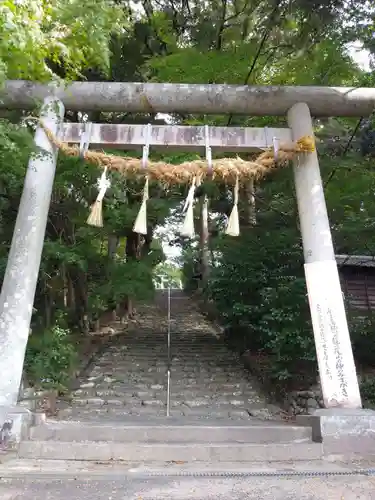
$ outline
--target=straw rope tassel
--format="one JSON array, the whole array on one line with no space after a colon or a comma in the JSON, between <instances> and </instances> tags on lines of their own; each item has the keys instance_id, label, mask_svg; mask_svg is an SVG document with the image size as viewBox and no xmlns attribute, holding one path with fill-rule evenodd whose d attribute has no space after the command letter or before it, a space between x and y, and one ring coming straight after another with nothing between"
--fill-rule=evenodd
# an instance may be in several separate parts
<instances>
[{"instance_id":1,"label":"straw rope tassel","mask_svg":"<svg viewBox=\"0 0 375 500\"><path fill-rule=\"evenodd\" d=\"M149 180L147 176L146 179L143 192L143 198L141 206L134 224L133 228L133 232L144 235L147 235L147 201L149 198Z\"/></svg>"},{"instance_id":2,"label":"straw rope tassel","mask_svg":"<svg viewBox=\"0 0 375 500\"><path fill-rule=\"evenodd\" d=\"M239 179L237 174L233 195L234 199L233 202L233 207L231 213L229 217L227 226L225 234L232 236L239 236L240 232L239 225L238 202L239 190Z\"/></svg>"},{"instance_id":3,"label":"straw rope tassel","mask_svg":"<svg viewBox=\"0 0 375 500\"><path fill-rule=\"evenodd\" d=\"M181 235L192 238L195 236L194 221L194 213L193 209L194 203L194 197L196 182L196 177L194 176L187 196L185 202L184 206L183 211L186 212L183 224L181 231Z\"/></svg>"},{"instance_id":4,"label":"straw rope tassel","mask_svg":"<svg viewBox=\"0 0 375 500\"><path fill-rule=\"evenodd\" d=\"M96 200L91 207L90 215L87 220L87 224L92 226L99 227L103 227L103 215L102 204L106 191L109 186L109 181L106 176L107 171L107 167L105 167L98 184L99 190Z\"/></svg>"}]
</instances>

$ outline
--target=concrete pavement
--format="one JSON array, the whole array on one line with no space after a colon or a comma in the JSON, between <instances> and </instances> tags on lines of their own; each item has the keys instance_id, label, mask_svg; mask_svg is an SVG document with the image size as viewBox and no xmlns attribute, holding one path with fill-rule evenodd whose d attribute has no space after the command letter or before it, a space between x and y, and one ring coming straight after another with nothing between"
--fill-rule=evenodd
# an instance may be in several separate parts
<instances>
[{"instance_id":1,"label":"concrete pavement","mask_svg":"<svg viewBox=\"0 0 375 500\"><path fill-rule=\"evenodd\" d=\"M374 470L374 463L347 463L320 461L310 462L250 464L245 465L231 464L212 466L201 464L168 464L150 467L139 464L107 464L80 462L21 460L14 459L0 465L0 496L1 500L96 500L212 500L342 500L375 499L375 475L367 475L363 470ZM252 473L247 477L204 477L205 474L223 473ZM189 475L195 473L203 474L202 478ZM285 474L301 474L297 475L284 476ZM188 474L180 477L176 474ZM304 472L311 476L303 476Z\"/></svg>"},{"instance_id":2,"label":"concrete pavement","mask_svg":"<svg viewBox=\"0 0 375 500\"><path fill-rule=\"evenodd\" d=\"M93 479L80 477L76 478L44 479L31 478L17 479L0 479L0 499L5 500L67 500L166 500L170 499L183 500L246 500L334 500L375 499L375 479L363 476L355 477L305 478L264 478L260 477L242 478L195 478L191 477L179 478L168 477L136 478L125 477L121 478Z\"/></svg>"}]
</instances>

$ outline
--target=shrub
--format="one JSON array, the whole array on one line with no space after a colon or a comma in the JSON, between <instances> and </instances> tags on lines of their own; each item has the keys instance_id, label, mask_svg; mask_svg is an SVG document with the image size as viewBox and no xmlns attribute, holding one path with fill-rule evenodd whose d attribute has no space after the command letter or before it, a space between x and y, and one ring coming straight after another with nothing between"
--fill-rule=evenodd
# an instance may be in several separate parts
<instances>
[{"instance_id":1,"label":"shrub","mask_svg":"<svg viewBox=\"0 0 375 500\"><path fill-rule=\"evenodd\" d=\"M61 391L66 390L73 369L77 361L77 352L70 331L58 325L52 327L41 332L31 333L27 347L25 361L25 367L29 382L34 386L40 388L52 388Z\"/></svg>"}]
</instances>

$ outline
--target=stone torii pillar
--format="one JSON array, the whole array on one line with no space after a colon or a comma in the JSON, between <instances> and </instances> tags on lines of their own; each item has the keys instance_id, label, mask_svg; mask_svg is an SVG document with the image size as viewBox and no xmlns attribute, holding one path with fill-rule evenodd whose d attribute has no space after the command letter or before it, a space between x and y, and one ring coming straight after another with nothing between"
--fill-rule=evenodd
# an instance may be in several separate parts
<instances>
[{"instance_id":1,"label":"stone torii pillar","mask_svg":"<svg viewBox=\"0 0 375 500\"><path fill-rule=\"evenodd\" d=\"M51 144L42 128L38 126L35 136L35 144L40 151L31 158L29 162L15 226L0 297L0 365L1 369L0 386L0 426L8 410L16 405L22 376L25 355L42 252L49 208L55 173L57 154L56 148ZM64 107L61 101L48 97L44 101L41 113L41 119L54 135L58 135L64 115Z\"/></svg>"},{"instance_id":2,"label":"stone torii pillar","mask_svg":"<svg viewBox=\"0 0 375 500\"><path fill-rule=\"evenodd\" d=\"M294 175L305 262L305 274L320 376L324 404L326 408L360 409L362 406L343 298L331 235L317 154L318 153L299 154L294 164ZM306 103L297 103L288 111L288 122L292 132L293 139L296 140L305 135L314 136L310 112Z\"/></svg>"}]
</instances>

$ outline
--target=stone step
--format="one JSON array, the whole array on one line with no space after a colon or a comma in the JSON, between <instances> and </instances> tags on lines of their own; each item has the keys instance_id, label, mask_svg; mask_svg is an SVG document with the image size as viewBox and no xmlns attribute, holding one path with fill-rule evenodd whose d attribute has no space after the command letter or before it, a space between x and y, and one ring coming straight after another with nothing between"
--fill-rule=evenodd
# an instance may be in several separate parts
<instances>
[{"instance_id":1,"label":"stone step","mask_svg":"<svg viewBox=\"0 0 375 500\"><path fill-rule=\"evenodd\" d=\"M239 362L239 358L231 357L224 353L205 353L202 349L198 349L195 353L190 350L186 352L172 350L170 355L172 360L176 362L178 361L182 364L186 360L193 362L200 360L219 365L229 365L235 362ZM114 359L120 362L122 361L127 362L144 362L152 360L154 364L158 361L166 363L167 358L167 352L160 352L162 353L155 352L154 348L150 346L149 348L150 352L129 351L126 353L116 357L113 355L99 358L101 363L110 362ZM150 353L151 349L153 353L151 357Z\"/></svg>"},{"instance_id":2,"label":"stone step","mask_svg":"<svg viewBox=\"0 0 375 500\"><path fill-rule=\"evenodd\" d=\"M167 337L168 339L167 331L156 334L153 332L147 332L139 336L129 335L118 337L117 341L108 347L112 348L117 346L121 347L131 345L138 347L142 347L141 341L152 344L167 345ZM192 332L184 336L178 333L171 331L171 345L187 345L197 343L207 344L219 346L225 346L225 342L221 339L206 333L196 334L196 332Z\"/></svg>"},{"instance_id":3,"label":"stone step","mask_svg":"<svg viewBox=\"0 0 375 500\"><path fill-rule=\"evenodd\" d=\"M123 345L111 346L108 348L107 353L120 352L125 354L132 351L147 353L147 349L150 347L155 347L158 352L167 351L167 339L161 339L157 341L150 340L150 337L146 337L141 339L136 339L134 342L130 341L124 341ZM202 348L206 353L213 352L215 353L220 352L227 352L230 354L234 355L234 351L229 351L227 347L220 342L210 342L205 339L200 341L180 342L173 341L173 337L171 340L171 351L182 351L191 352L191 350L198 351L198 348Z\"/></svg>"},{"instance_id":4,"label":"stone step","mask_svg":"<svg viewBox=\"0 0 375 500\"><path fill-rule=\"evenodd\" d=\"M114 353L118 356L122 354L125 355L135 352L150 356L149 348L151 347L155 348L157 353L167 353L168 351L166 342L155 342L151 342L147 339L140 339L135 343L127 342L122 346L112 347L107 350L107 356ZM226 353L233 357L237 356L233 352L228 350L225 345L209 342L200 342L172 343L170 352L181 352L189 354L190 352L198 353L200 348L201 348L204 354L209 355L210 353L222 355ZM138 342L142 342L142 345L139 345Z\"/></svg>"},{"instance_id":5,"label":"stone step","mask_svg":"<svg viewBox=\"0 0 375 500\"><path fill-rule=\"evenodd\" d=\"M192 367L174 367L172 366L170 370L171 377L173 376L176 382L182 383L181 378L197 380L209 380L212 382L228 384L229 383L236 384L239 380L246 383L246 373L239 369L224 370L220 368L216 367L211 370L200 370L200 366ZM118 369L114 368L110 376L116 380L110 381L111 385L115 382L121 383L128 382L130 383L145 378L153 380L154 377L161 378L167 374L167 366L161 367L152 367L149 363L148 368L139 367L138 368L130 368L127 373L123 373L123 369ZM103 380L98 379L97 382L104 384L108 383Z\"/></svg>"},{"instance_id":6,"label":"stone step","mask_svg":"<svg viewBox=\"0 0 375 500\"><path fill-rule=\"evenodd\" d=\"M158 417L166 419L166 409L164 408L146 407L126 410L125 406L122 410L114 408L109 409L99 408L72 408L68 408L59 412L59 418L70 421L77 421L107 423L112 422L123 423L125 419L132 418L154 418Z\"/></svg>"},{"instance_id":7,"label":"stone step","mask_svg":"<svg viewBox=\"0 0 375 500\"><path fill-rule=\"evenodd\" d=\"M166 380L158 384L150 383L125 383L121 385L107 384L108 385L100 384L90 387L81 386L72 393L78 396L91 395L95 392L100 396L114 396L127 393L136 396L143 396L145 392L149 394L155 394L159 391L164 393L166 389ZM182 382L171 381L171 390L180 395L182 391L186 394L200 394L204 396L211 394L216 394L224 396L229 396L252 395L258 392L249 385L244 384L240 386L228 384L223 385L211 383L209 388L202 386L201 381L187 382L188 379ZM156 390L151 387L155 385L162 386Z\"/></svg>"},{"instance_id":8,"label":"stone step","mask_svg":"<svg viewBox=\"0 0 375 500\"><path fill-rule=\"evenodd\" d=\"M193 358L199 356L199 357L203 356L208 359L212 360L216 359L221 360L221 358L232 359L240 359L236 356L233 356L224 349L216 350L209 346L207 347L202 345L195 348L193 346L186 349L187 350L172 348L170 354L177 357L181 356ZM129 348L120 354L116 353L119 358L125 357L130 358L136 356L145 359L157 359L157 356L167 357L167 350L155 349L155 346L151 345L147 345L144 350L134 349ZM107 359L114 356L114 353L109 353L106 357L100 359ZM149 354L152 349L152 355Z\"/></svg>"},{"instance_id":9,"label":"stone step","mask_svg":"<svg viewBox=\"0 0 375 500\"><path fill-rule=\"evenodd\" d=\"M194 357L199 356L204 356L208 359L212 360L216 358L220 359L225 357L231 359L240 359L236 356L232 355L225 349L216 350L211 346L205 346L201 345L196 347L192 346L185 349L181 349L171 348L170 354L177 357L180 356ZM100 359L108 359L112 357L129 358L136 356L145 359L151 359L149 358L157 359L158 356L165 358L168 353L167 349L159 349L153 345L146 345L144 350L137 349L133 349L129 347L125 350L120 352L107 352L106 356Z\"/></svg>"},{"instance_id":10,"label":"stone step","mask_svg":"<svg viewBox=\"0 0 375 500\"><path fill-rule=\"evenodd\" d=\"M171 359L170 364L172 369L175 368L182 369L185 367L191 369L197 369L204 366L207 371L211 370L218 371L222 370L237 371L243 370L243 365L234 361L230 361L226 360L224 363L214 358L206 359L197 356L195 359L183 358L180 360ZM100 367L106 369L113 363L116 363L115 369L120 371L126 369L127 371L141 368L143 370L150 368L154 369L158 367L166 369L168 365L167 359L161 361L154 358L149 358L142 360L139 357L135 356L131 359L111 360L103 362L103 361L96 362L95 367Z\"/></svg>"},{"instance_id":11,"label":"stone step","mask_svg":"<svg viewBox=\"0 0 375 500\"><path fill-rule=\"evenodd\" d=\"M207 374L211 373L227 375L234 373L244 375L243 365L233 363L226 365L221 365L217 363L213 363L209 364L200 360L185 363L181 362L176 363L171 360L170 367L171 371L175 373L190 373L188 372ZM138 371L146 373L152 373L158 371L165 373L168 367L168 363L156 364L151 358L147 361L139 362L139 360L135 360L134 363L126 362L115 362L117 361L107 362L102 364L98 363L95 367L96 370L100 368L108 372L108 368L112 363L116 363L112 370L113 373L123 373L126 368L126 373L135 373Z\"/></svg>"},{"instance_id":12,"label":"stone step","mask_svg":"<svg viewBox=\"0 0 375 500\"><path fill-rule=\"evenodd\" d=\"M172 361L183 364L185 360L189 361L191 363L197 362L201 360L210 363L211 365L224 366L229 366L235 364L233 363L241 364L239 358L233 358L223 353L215 355L215 352L212 356L208 353L206 354L201 350L194 353L190 352L184 353L179 352L177 353L172 351L171 356ZM157 363L164 364L167 362L167 353L162 353L160 354L154 351L152 355L146 353L132 352L116 357L112 355L104 358L100 357L97 361L98 364L104 364L109 363L114 360L124 365L128 363L137 363L141 364L150 361L156 365Z\"/></svg>"},{"instance_id":13,"label":"stone step","mask_svg":"<svg viewBox=\"0 0 375 500\"><path fill-rule=\"evenodd\" d=\"M213 376L217 382L228 383L232 382L234 385L237 381L233 377L241 377L245 381L246 374L241 367L232 367L224 368L216 366L207 369L207 365L181 366L172 365L170 368L171 376L174 375L177 383L181 377L188 378L206 378L211 379ZM146 366L130 367L124 374L124 367L114 367L110 376L115 379L109 383L117 382L132 381L135 379L143 377L153 378L155 376L165 376L168 369L167 364L164 366L154 366L150 363ZM94 372L96 374L98 369L103 368L107 374L108 365L101 367L95 367ZM98 383L108 383L100 379L100 375L96 375Z\"/></svg>"},{"instance_id":14,"label":"stone step","mask_svg":"<svg viewBox=\"0 0 375 500\"><path fill-rule=\"evenodd\" d=\"M189 355L193 356L201 354L213 359L215 356L222 357L226 354L234 359L238 359L238 357L233 355L224 348L216 349L212 346L207 346L202 344L200 345L186 347L186 349L177 349L176 347L172 347L170 352L177 356L178 355ZM150 351L152 348L152 355L161 355L166 356L168 352L166 348L160 349L156 346L152 344L146 344L143 349L127 346L126 350L107 352L107 357L113 356L115 355L120 357L125 356L131 357L135 354L139 355L145 358L151 358Z\"/></svg>"},{"instance_id":15,"label":"stone step","mask_svg":"<svg viewBox=\"0 0 375 500\"><path fill-rule=\"evenodd\" d=\"M173 411L187 417L196 417L213 421L217 418L224 419L229 417L242 418L250 419L249 411L245 408L241 407L236 407L228 405L217 405L213 404L205 406L190 406L186 403L187 404L171 404L172 411Z\"/></svg>"},{"instance_id":16,"label":"stone step","mask_svg":"<svg viewBox=\"0 0 375 500\"><path fill-rule=\"evenodd\" d=\"M224 407L214 408L210 407L190 408L185 405L181 405L177 406L171 405L170 412L171 417L177 417L185 420L194 420L198 422L204 421L213 423L219 420L226 420L230 419L232 421L241 420L252 422L281 422L279 413L268 409L266 405L261 408L257 405L247 408L249 409L229 407L223 408ZM162 406L140 406L75 406L59 410L59 418L71 421L110 421L123 422L130 417L135 418L152 418L157 416L165 419L167 411L166 405Z\"/></svg>"},{"instance_id":17,"label":"stone step","mask_svg":"<svg viewBox=\"0 0 375 500\"><path fill-rule=\"evenodd\" d=\"M127 398L125 397L121 399L107 400L100 398L95 398L83 399L73 398L70 405L78 407L90 406L94 407L109 406L127 406L131 407L144 406L165 406L165 397L162 399L158 399L151 397L149 399L145 399Z\"/></svg>"},{"instance_id":18,"label":"stone step","mask_svg":"<svg viewBox=\"0 0 375 500\"><path fill-rule=\"evenodd\" d=\"M221 387L234 392L240 391L253 393L254 391L249 381L244 380L239 389L236 383L230 383L231 377L222 378L218 378L213 375L212 377L186 376L186 373L184 378L171 375L171 386L176 390L186 390L190 391L198 388L203 391L206 387L206 393L211 392L219 392ZM112 389L121 392L130 392L149 390L152 385L166 385L167 376L147 377L137 374L137 377L130 377L121 380L117 379L115 383L99 383L89 387L85 386L81 386L75 390L86 389L104 390Z\"/></svg>"},{"instance_id":19,"label":"stone step","mask_svg":"<svg viewBox=\"0 0 375 500\"><path fill-rule=\"evenodd\" d=\"M117 461L153 463L162 462L202 462L212 464L222 462L231 462L244 463L249 462L315 460L322 459L322 445L317 443L293 443L257 444L247 443L243 444L213 443L168 443L164 444L158 443L147 444L143 443L125 443L96 441L79 442L49 441L23 441L20 445L18 455L22 459L31 459L89 461L110 462Z\"/></svg>"},{"instance_id":20,"label":"stone step","mask_svg":"<svg viewBox=\"0 0 375 500\"><path fill-rule=\"evenodd\" d=\"M175 386L180 386L184 387L188 384L200 384L203 388L203 383L206 382L217 387L219 386L234 387L240 383L242 387L247 387L251 381L245 378L240 379L239 376L223 374L224 373L199 374L199 372L183 372L179 374L172 371L171 374L171 379ZM161 372L156 371L147 373L137 372L130 372L124 377L117 375L115 371L113 374L115 380L111 382L106 382L99 379L96 383L80 388L87 389L85 388L97 387L101 389L105 389L109 386L113 387L116 386L127 386L130 388L136 386L140 387L149 384L153 385L158 384L162 381L165 383L167 372L166 370Z\"/></svg>"},{"instance_id":21,"label":"stone step","mask_svg":"<svg viewBox=\"0 0 375 500\"><path fill-rule=\"evenodd\" d=\"M113 346L108 349L107 353L118 352L126 354L131 351L142 352L147 354L147 350L150 346L155 347L158 352L167 352L167 340L161 339L161 341L152 341L148 338L138 339L134 342L124 342L124 344L120 346ZM171 351L177 351L175 352L183 351L185 352L198 351L198 348L202 348L205 353L213 352L216 353L222 353L227 352L232 355L234 355L234 351L229 351L224 344L215 342L208 342L204 339L199 342L195 341L187 342L176 342L171 343Z\"/></svg>"},{"instance_id":22,"label":"stone step","mask_svg":"<svg viewBox=\"0 0 375 500\"><path fill-rule=\"evenodd\" d=\"M255 400L246 404L232 404L229 402L218 402L214 400L207 401L189 400L182 399L180 400L171 400L171 407L178 409L185 414L187 413L192 414L193 410L200 414L220 414L237 411L244 412L251 411L252 408L259 410L259 406L263 406L261 400ZM122 411L141 410L145 407L166 408L166 398L159 399L135 400L130 402L125 400L114 400L107 402L103 400L93 398L90 403L83 400L73 400L70 406L74 408L103 408L104 411L110 409Z\"/></svg>"},{"instance_id":23,"label":"stone step","mask_svg":"<svg viewBox=\"0 0 375 500\"><path fill-rule=\"evenodd\" d=\"M244 368L241 363L234 360L229 360L221 361L216 358L204 358L198 355L194 358L184 357L180 359L172 358L170 362L172 369L174 366L180 368L186 366L190 368L196 368L200 366L206 366L207 370L211 369L222 370L230 370ZM121 370L125 369L140 368L144 369L147 367L153 368L158 367L166 367L168 363L167 359L162 359L159 357L142 359L138 356L135 355L131 358L127 359L127 358L104 360L100 360L96 362L95 366L99 367L108 368L114 361L116 364L116 369Z\"/></svg>"},{"instance_id":24,"label":"stone step","mask_svg":"<svg viewBox=\"0 0 375 500\"><path fill-rule=\"evenodd\" d=\"M220 393L207 395L203 393L185 393L181 394L172 392L170 398L173 405L186 404L193 406L211 406L212 404L219 405L228 405L234 407L243 407L262 402L263 398L256 394L241 396L231 396L223 397ZM112 396L103 396L101 390L99 394L82 395L84 394L76 395L66 403L76 406L89 405L94 405L99 406L104 405L115 406L126 405L138 405L145 401L160 400L165 401L167 397L167 391L155 393L138 392L139 396L133 397L131 392Z\"/></svg>"},{"instance_id":25,"label":"stone step","mask_svg":"<svg viewBox=\"0 0 375 500\"><path fill-rule=\"evenodd\" d=\"M145 421L135 420L119 425L114 423L108 424L91 424L78 422L50 421L31 429L30 440L69 442L86 441L95 441L125 443L189 443L199 442L218 443L242 443L265 444L301 442L311 442L311 427L264 423L238 424L228 420L220 425L204 422L194 424L174 422L169 424L167 420L162 423L152 423Z\"/></svg>"},{"instance_id":26,"label":"stone step","mask_svg":"<svg viewBox=\"0 0 375 500\"><path fill-rule=\"evenodd\" d=\"M220 367L215 367L210 370L208 369L200 369L200 365L176 367L172 365L171 370L171 377L173 374L178 381L181 377L188 378L190 374L194 376L194 378L207 379L214 377L218 382L222 381L226 381L231 378L242 375L243 376L243 370L235 370L233 366L227 369L223 369ZM124 368L113 369L113 375L119 382L119 379L124 380L129 380L136 378L146 377L151 378L155 375L165 375L167 371L167 366L153 366L148 363L148 367L130 367L126 374L122 372Z\"/></svg>"},{"instance_id":27,"label":"stone step","mask_svg":"<svg viewBox=\"0 0 375 500\"><path fill-rule=\"evenodd\" d=\"M171 329L171 341L178 343L184 343L201 342L210 343L218 345L225 345L221 338L201 330L189 329L188 333ZM138 345L139 340L145 340L151 343L156 342L166 342L168 336L167 329L156 332L154 331L141 331L137 334L129 333L125 335L116 337L118 338L114 341L112 345L126 345L130 343ZM168 327L167 323L165 326Z\"/></svg>"},{"instance_id":28,"label":"stone step","mask_svg":"<svg viewBox=\"0 0 375 500\"><path fill-rule=\"evenodd\" d=\"M243 391L234 389L231 391L221 391L205 390L199 386L181 387L182 388L171 387L170 393L173 398L178 400L185 399L189 399L193 400L197 399L202 400L219 399L223 402L233 401L233 405L241 405L238 401L242 401L242 405L259 397L255 390L248 389ZM165 397L167 388L155 391L151 390L149 386L146 385L140 389L133 387L133 388L118 390L97 389L83 390L80 389L72 393L73 400L77 399L82 400L101 399L105 401L109 399L124 399L130 402L134 400L156 398L161 397Z\"/></svg>"},{"instance_id":29,"label":"stone step","mask_svg":"<svg viewBox=\"0 0 375 500\"><path fill-rule=\"evenodd\" d=\"M142 397L146 394L158 394L165 393L166 389L166 378L162 383L154 384L153 382L143 381L132 384L126 384L122 387L110 385L104 386L100 385L90 388L81 387L72 392L72 396L81 398L88 396L92 397L96 393L99 397L116 396L125 395L135 397ZM171 384L171 393L178 395L182 394L190 395L193 397L199 395L203 397L211 396L218 396L236 398L241 397L250 398L258 393L254 387L250 386L226 388L225 387L221 393L220 388L213 387L207 382L205 386L200 379L195 383L188 382L177 384L172 379ZM162 389L152 390L151 385L157 385L164 386Z\"/></svg>"}]
</instances>

